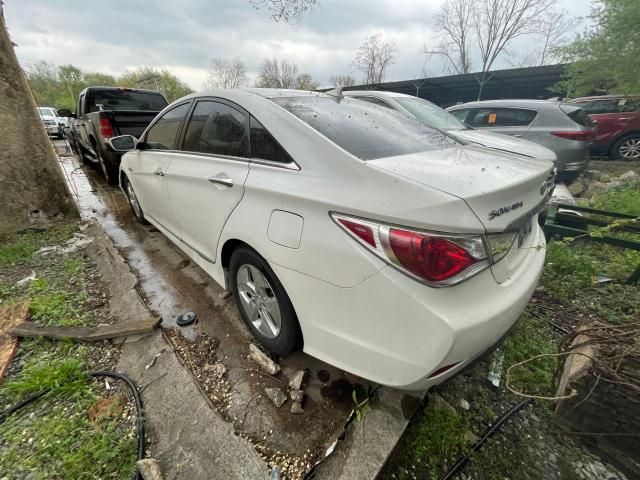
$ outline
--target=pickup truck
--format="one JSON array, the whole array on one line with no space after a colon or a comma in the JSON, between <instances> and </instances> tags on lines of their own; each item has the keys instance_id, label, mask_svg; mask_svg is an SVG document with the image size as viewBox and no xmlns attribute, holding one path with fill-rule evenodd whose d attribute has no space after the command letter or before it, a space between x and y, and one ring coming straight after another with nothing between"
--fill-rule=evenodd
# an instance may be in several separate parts
<instances>
[{"instance_id":1,"label":"pickup truck","mask_svg":"<svg viewBox=\"0 0 640 480\"><path fill-rule=\"evenodd\" d=\"M107 143L107 139L121 135L131 135L139 138L146 128L161 110L168 105L166 98L160 93L156 91L117 87L88 87L80 93L76 107L76 114L64 110L63 115L75 118L74 125L74 146L83 160L98 163L108 183L117 184L120 159L122 153L115 152Z\"/></svg>"}]
</instances>

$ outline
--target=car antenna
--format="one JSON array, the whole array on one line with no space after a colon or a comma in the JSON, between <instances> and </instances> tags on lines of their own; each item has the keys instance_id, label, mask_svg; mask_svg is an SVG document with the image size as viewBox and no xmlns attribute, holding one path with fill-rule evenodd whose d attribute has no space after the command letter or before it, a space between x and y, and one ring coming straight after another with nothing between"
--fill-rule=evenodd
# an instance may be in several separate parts
<instances>
[{"instance_id":1,"label":"car antenna","mask_svg":"<svg viewBox=\"0 0 640 480\"><path fill-rule=\"evenodd\" d=\"M335 88L331 90L326 92L327 95L330 95L338 98L342 98L345 96L342 94L343 86L336 86Z\"/></svg>"}]
</instances>

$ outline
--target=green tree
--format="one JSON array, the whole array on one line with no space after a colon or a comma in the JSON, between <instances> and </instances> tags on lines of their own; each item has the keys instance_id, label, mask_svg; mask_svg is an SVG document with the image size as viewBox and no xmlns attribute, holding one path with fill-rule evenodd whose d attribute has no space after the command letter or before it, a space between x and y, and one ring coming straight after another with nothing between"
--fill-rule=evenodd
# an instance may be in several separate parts
<instances>
[{"instance_id":1,"label":"green tree","mask_svg":"<svg viewBox=\"0 0 640 480\"><path fill-rule=\"evenodd\" d=\"M562 60L571 63L567 68L564 80L554 86L554 91L564 93L570 97L607 93L636 94L640 93L640 31L640 0L595 0L592 9L593 26L581 34L568 46L559 48L557 52Z\"/></svg>"},{"instance_id":2,"label":"green tree","mask_svg":"<svg viewBox=\"0 0 640 480\"><path fill-rule=\"evenodd\" d=\"M82 71L77 67L69 64L58 67L57 71L57 75L59 83L58 88L58 95L55 102L55 106L58 108L68 108L74 111L73 107L79 94L86 86L84 75Z\"/></svg>"},{"instance_id":3,"label":"green tree","mask_svg":"<svg viewBox=\"0 0 640 480\"><path fill-rule=\"evenodd\" d=\"M296 89L303 90L307 90L311 91L319 88L319 82L313 79L311 75L307 73L303 73L298 76L296 80Z\"/></svg>"},{"instance_id":4,"label":"green tree","mask_svg":"<svg viewBox=\"0 0 640 480\"><path fill-rule=\"evenodd\" d=\"M163 93L169 102L174 102L172 101L194 92L188 85L166 69L158 69L150 67L141 67L127 72L118 79L119 84L124 86L151 89L159 91Z\"/></svg>"}]
</instances>

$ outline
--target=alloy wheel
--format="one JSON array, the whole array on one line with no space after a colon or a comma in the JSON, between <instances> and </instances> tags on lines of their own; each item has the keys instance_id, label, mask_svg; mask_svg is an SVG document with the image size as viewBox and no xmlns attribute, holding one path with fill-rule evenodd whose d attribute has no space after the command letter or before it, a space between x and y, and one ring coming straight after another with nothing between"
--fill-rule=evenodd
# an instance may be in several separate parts
<instances>
[{"instance_id":1,"label":"alloy wheel","mask_svg":"<svg viewBox=\"0 0 640 480\"><path fill-rule=\"evenodd\" d=\"M619 152L620 156L624 159L631 160L640 159L640 138L630 138L622 143L619 148Z\"/></svg>"},{"instance_id":2,"label":"alloy wheel","mask_svg":"<svg viewBox=\"0 0 640 480\"><path fill-rule=\"evenodd\" d=\"M236 279L238 293L241 305L246 315L255 328L263 335L268 338L274 338L278 336L281 330L282 324L281 313L279 304L273 289L264 275L255 267L248 264L244 264L238 270Z\"/></svg>"}]
</instances>

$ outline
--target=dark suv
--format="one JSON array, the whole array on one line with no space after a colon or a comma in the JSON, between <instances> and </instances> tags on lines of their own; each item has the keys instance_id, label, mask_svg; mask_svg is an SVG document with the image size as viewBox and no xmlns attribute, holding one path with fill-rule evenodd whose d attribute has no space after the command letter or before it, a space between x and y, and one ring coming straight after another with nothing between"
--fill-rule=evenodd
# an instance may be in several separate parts
<instances>
[{"instance_id":1,"label":"dark suv","mask_svg":"<svg viewBox=\"0 0 640 480\"><path fill-rule=\"evenodd\" d=\"M591 153L598 155L605 155L615 159L636 160L640 159L640 101L636 98L624 96L600 96L577 98L568 103L581 107L597 125L594 143L591 146Z\"/></svg>"}]
</instances>

